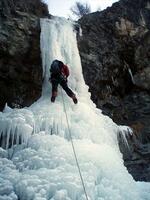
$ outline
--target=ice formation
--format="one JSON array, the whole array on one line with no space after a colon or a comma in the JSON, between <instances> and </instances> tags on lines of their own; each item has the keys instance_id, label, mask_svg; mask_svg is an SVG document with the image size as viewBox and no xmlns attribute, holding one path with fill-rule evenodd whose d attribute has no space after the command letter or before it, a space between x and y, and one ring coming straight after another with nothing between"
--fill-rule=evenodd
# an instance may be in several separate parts
<instances>
[{"instance_id":1,"label":"ice formation","mask_svg":"<svg viewBox=\"0 0 150 200\"><path fill-rule=\"evenodd\" d=\"M146 200L150 199L150 183L139 183L135 182L124 166L122 156L119 150L117 136L119 132L126 133L127 127L118 126L108 117L103 115L90 100L90 95L87 87L84 82L79 54L76 39L76 33L71 22L61 18L55 18L53 19L41 19L41 51L43 63L43 75L44 79L42 97L30 107L22 109L11 109L6 106L4 112L0 113L0 136L2 141L4 141L2 145L5 149L0 148L0 200L85 200L85 196L76 164L74 157L70 140L62 98L63 96L69 121L70 128L76 152L89 200ZM71 100L59 87L59 95L54 103L50 102L51 85L48 81L49 75L49 68L52 60L57 58L61 60L69 66L71 74L68 81L69 85L77 95L79 102L76 106ZM124 139L126 134L123 134Z\"/></svg>"}]
</instances>

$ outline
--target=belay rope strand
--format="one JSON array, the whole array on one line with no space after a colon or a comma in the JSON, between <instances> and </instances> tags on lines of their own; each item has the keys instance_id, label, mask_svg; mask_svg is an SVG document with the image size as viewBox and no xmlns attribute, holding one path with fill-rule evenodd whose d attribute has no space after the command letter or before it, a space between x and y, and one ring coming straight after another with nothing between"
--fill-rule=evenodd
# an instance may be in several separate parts
<instances>
[{"instance_id":1,"label":"belay rope strand","mask_svg":"<svg viewBox=\"0 0 150 200\"><path fill-rule=\"evenodd\" d=\"M85 194L86 200L88 200L88 196L86 190L84 182L81 171L77 157L75 150L74 144L73 141L71 132L70 128L69 123L67 112L64 99L62 88L61 89L61 93L64 109L66 118L68 129L69 134L70 138L73 151L76 163L79 173L81 181L83 188Z\"/></svg>"}]
</instances>

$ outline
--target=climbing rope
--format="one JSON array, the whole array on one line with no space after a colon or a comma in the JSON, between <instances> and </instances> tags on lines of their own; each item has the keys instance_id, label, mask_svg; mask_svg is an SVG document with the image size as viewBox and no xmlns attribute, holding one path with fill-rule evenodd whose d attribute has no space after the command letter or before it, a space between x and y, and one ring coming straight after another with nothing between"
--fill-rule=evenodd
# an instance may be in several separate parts
<instances>
[{"instance_id":1,"label":"climbing rope","mask_svg":"<svg viewBox=\"0 0 150 200\"><path fill-rule=\"evenodd\" d=\"M62 88L61 89L61 93L64 109L66 118L68 129L69 134L70 138L73 151L76 163L79 173L81 181L83 188L85 194L86 200L88 200L88 196L86 190L84 182L81 171L77 157L73 141L71 132L70 128L69 123L67 112L64 99Z\"/></svg>"}]
</instances>

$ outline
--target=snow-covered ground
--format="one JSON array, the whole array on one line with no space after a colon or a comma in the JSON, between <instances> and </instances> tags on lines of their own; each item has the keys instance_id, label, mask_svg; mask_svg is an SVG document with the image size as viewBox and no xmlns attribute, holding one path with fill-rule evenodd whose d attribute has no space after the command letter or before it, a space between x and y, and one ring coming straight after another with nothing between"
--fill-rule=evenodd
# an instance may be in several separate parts
<instances>
[{"instance_id":1,"label":"snow-covered ground","mask_svg":"<svg viewBox=\"0 0 150 200\"><path fill-rule=\"evenodd\" d=\"M82 175L88 197L89 200L150 200L150 183L142 183L135 182L124 166L122 156L119 150L117 136L120 131L123 135L127 128L118 126L108 117L103 115L96 107L90 99L90 95L87 87L84 82L79 54L76 39L76 35L72 23L62 18L55 18L53 19L41 19L41 51L43 63L43 75L44 79L42 97L31 106L23 109L11 109L6 106L4 112L0 113L0 135L3 141L3 146L6 150L0 148L0 200L82 200L86 199L72 149L63 102L63 97L65 105L74 145ZM59 87L59 95L54 103L50 103L51 90L51 86L48 81L49 77L49 69L51 62L55 59L59 59L69 66L71 74L69 78L68 83L78 97L79 103L75 106L71 99ZM10 144L10 140L13 148L8 148Z\"/></svg>"}]
</instances>

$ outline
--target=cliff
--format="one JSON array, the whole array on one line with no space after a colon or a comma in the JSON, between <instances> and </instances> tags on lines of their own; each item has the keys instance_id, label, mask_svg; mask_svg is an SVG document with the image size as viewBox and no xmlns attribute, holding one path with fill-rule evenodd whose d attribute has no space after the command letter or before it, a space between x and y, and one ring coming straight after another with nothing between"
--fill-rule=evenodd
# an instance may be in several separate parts
<instances>
[{"instance_id":1,"label":"cliff","mask_svg":"<svg viewBox=\"0 0 150 200\"><path fill-rule=\"evenodd\" d=\"M92 100L96 103L97 107L103 110L103 113L109 115L116 123L129 125L133 128L134 134L134 141L131 141L131 154L127 153L122 149L124 155L125 163L129 171L136 180L150 181L150 173L149 169L150 165L150 151L148 145L150 141L150 130L149 126L150 122L150 54L150 0L122 0L116 3L112 7L100 12L92 13L83 17L79 21L82 28L82 36L78 36L78 44L82 62L84 77L86 82L89 86ZM6 102L12 107L22 107L31 105L36 100L40 97L42 88L42 68L40 50L40 17L48 16L48 7L39 0L1 0L0 3L0 95L0 110L2 110Z\"/></svg>"},{"instance_id":2,"label":"cliff","mask_svg":"<svg viewBox=\"0 0 150 200\"><path fill-rule=\"evenodd\" d=\"M12 107L23 107L32 104L35 100L39 98L41 94L42 82L42 69L40 53L40 17L48 16L48 9L46 5L39 0L14 0L1 0L0 3L0 92L1 96L0 103L0 110L2 110L6 102Z\"/></svg>"},{"instance_id":3,"label":"cliff","mask_svg":"<svg viewBox=\"0 0 150 200\"><path fill-rule=\"evenodd\" d=\"M113 6L101 12L92 13L83 17L79 20L82 30L82 36L78 36L78 44L82 62L84 76L86 82L89 86L92 100L96 103L97 107L103 110L103 113L108 115L118 124L123 124L131 126L134 132L134 144L134 149L132 145L132 157L128 158L125 157L127 160L126 164L136 180L150 180L149 161L150 150L148 144L150 141L150 126L149 128L150 120L150 0L122 0L112 5ZM143 173L144 166L146 166L146 170L144 174ZM146 144L146 147L145 147L141 144Z\"/></svg>"}]
</instances>

